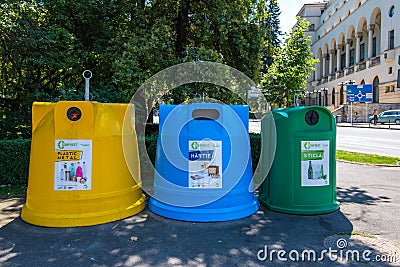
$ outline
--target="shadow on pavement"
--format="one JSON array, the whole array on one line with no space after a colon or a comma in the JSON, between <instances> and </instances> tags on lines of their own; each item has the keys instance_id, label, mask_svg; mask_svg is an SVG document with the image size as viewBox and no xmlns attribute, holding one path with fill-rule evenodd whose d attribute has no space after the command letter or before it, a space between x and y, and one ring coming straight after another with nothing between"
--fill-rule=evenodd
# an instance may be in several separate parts
<instances>
[{"instance_id":1,"label":"shadow on pavement","mask_svg":"<svg viewBox=\"0 0 400 267\"><path fill-rule=\"evenodd\" d=\"M252 216L238 220L214 223L198 223L177 221L164 218L154 214L147 209L136 215L126 219L96 226L68 228L50 228L34 226L24 222L18 217L0 229L0 266L167 266L264 266L272 264L276 266L337 266L339 261L332 261L326 256L323 261L310 262L306 261L279 261L276 253L269 257L270 250L285 250L287 259L290 250L296 250L300 253L305 250L315 250L318 258L322 250L335 245L345 232L349 234L353 231L353 226L341 211L323 215L309 216L291 215L272 212L261 206L259 211ZM263 257L267 245L267 257L264 261L257 259L257 254ZM346 266L357 266L358 262L348 262ZM375 249L367 245L362 248Z\"/></svg>"},{"instance_id":2,"label":"shadow on pavement","mask_svg":"<svg viewBox=\"0 0 400 267\"><path fill-rule=\"evenodd\" d=\"M62 228L50 228L33 226L22 221L19 217L0 229L0 266L115 266L266 266L271 259L276 266L304 266L304 262L290 262L279 261L276 254L264 261L260 261L257 257L257 253L265 248L278 250L282 249L286 251L312 249L318 253L326 248L326 238L342 233L352 233L353 227L349 220L339 211L324 215L312 216L290 215L272 212L262 207L255 215L243 219L231 221L214 223L197 223L177 221L160 217L152 213L147 209L139 214L126 219L110 223L88 227ZM322 262L308 262L306 266L330 266L337 266L338 262L332 262L327 258Z\"/></svg>"},{"instance_id":3,"label":"shadow on pavement","mask_svg":"<svg viewBox=\"0 0 400 267\"><path fill-rule=\"evenodd\" d=\"M390 198L388 197L382 196L378 196L376 197L371 195L365 190L358 187L353 186L348 188L337 187L337 198L339 202L346 203L355 203L367 205L376 205L380 203L386 203L390 202Z\"/></svg>"}]
</instances>

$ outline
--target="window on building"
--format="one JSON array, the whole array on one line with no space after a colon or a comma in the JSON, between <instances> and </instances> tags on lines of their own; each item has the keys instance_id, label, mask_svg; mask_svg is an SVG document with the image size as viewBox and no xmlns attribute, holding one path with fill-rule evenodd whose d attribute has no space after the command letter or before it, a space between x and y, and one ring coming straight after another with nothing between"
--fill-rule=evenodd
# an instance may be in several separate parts
<instances>
[{"instance_id":1,"label":"window on building","mask_svg":"<svg viewBox=\"0 0 400 267\"><path fill-rule=\"evenodd\" d=\"M350 50L350 63L349 61L350 65L350 66L354 65L355 57L354 53L355 54L354 48Z\"/></svg>"},{"instance_id":2,"label":"window on building","mask_svg":"<svg viewBox=\"0 0 400 267\"><path fill-rule=\"evenodd\" d=\"M340 90L339 100L339 104L342 105L344 102L344 94L343 85Z\"/></svg>"},{"instance_id":3,"label":"window on building","mask_svg":"<svg viewBox=\"0 0 400 267\"><path fill-rule=\"evenodd\" d=\"M395 12L395 8L396 7L392 6L391 7L389 10L389 17L393 17Z\"/></svg>"},{"instance_id":4,"label":"window on building","mask_svg":"<svg viewBox=\"0 0 400 267\"><path fill-rule=\"evenodd\" d=\"M360 62L364 61L365 59L365 45L363 42L360 46Z\"/></svg>"},{"instance_id":5,"label":"window on building","mask_svg":"<svg viewBox=\"0 0 400 267\"><path fill-rule=\"evenodd\" d=\"M308 28L308 31L315 31L315 24L310 24Z\"/></svg>"},{"instance_id":6,"label":"window on building","mask_svg":"<svg viewBox=\"0 0 400 267\"><path fill-rule=\"evenodd\" d=\"M394 30L390 30L392 31L389 31L389 39L388 41L389 45L388 49L394 49Z\"/></svg>"},{"instance_id":7,"label":"window on building","mask_svg":"<svg viewBox=\"0 0 400 267\"><path fill-rule=\"evenodd\" d=\"M393 72L393 71L392 67L389 67L388 70L388 74L392 74Z\"/></svg>"},{"instance_id":8,"label":"window on building","mask_svg":"<svg viewBox=\"0 0 400 267\"><path fill-rule=\"evenodd\" d=\"M377 41L376 37L373 37L372 44L372 57L376 57L377 53Z\"/></svg>"},{"instance_id":9,"label":"window on building","mask_svg":"<svg viewBox=\"0 0 400 267\"><path fill-rule=\"evenodd\" d=\"M346 63L346 54L344 53L345 54L341 54L341 68L344 68Z\"/></svg>"}]
</instances>

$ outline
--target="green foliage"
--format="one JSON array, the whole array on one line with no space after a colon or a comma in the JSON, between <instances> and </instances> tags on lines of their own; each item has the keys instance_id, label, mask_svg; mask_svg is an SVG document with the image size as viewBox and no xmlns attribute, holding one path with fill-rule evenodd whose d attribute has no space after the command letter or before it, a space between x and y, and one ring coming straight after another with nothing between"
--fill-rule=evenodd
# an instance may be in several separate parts
<instances>
[{"instance_id":1,"label":"green foliage","mask_svg":"<svg viewBox=\"0 0 400 267\"><path fill-rule=\"evenodd\" d=\"M266 1L261 1L261 4L266 5L259 8L260 16L260 20L262 21L261 26L263 37L263 47L261 57L262 64L261 71L264 75L267 71L268 67L272 64L273 60L274 49L279 46L280 46L281 42L279 38L282 34L280 30L280 21L279 17L281 13L277 0L268 0Z\"/></svg>"},{"instance_id":2,"label":"green foliage","mask_svg":"<svg viewBox=\"0 0 400 267\"><path fill-rule=\"evenodd\" d=\"M29 138L31 134L31 124L30 120L31 116L31 109L30 105L25 105L21 103L16 99L6 99L0 102L0 138L7 139L25 138Z\"/></svg>"},{"instance_id":3,"label":"green foliage","mask_svg":"<svg viewBox=\"0 0 400 267\"><path fill-rule=\"evenodd\" d=\"M16 140L4 140L0 141L0 168L2 171L0 174L0 185L27 185L29 169L29 159L31 139L18 139ZM146 134L145 143L148 155L154 166L155 156L156 158L156 149L158 133L158 124L148 124L146 127ZM260 134L250 134L250 139L252 158L253 170L256 167L260 156L261 148L261 138Z\"/></svg>"},{"instance_id":4,"label":"green foliage","mask_svg":"<svg viewBox=\"0 0 400 267\"><path fill-rule=\"evenodd\" d=\"M146 136L145 143L147 151L147 153L151 162L152 162L153 166L155 165L156 152L157 140L158 136L158 132L154 132L153 134L147 135Z\"/></svg>"},{"instance_id":5,"label":"green foliage","mask_svg":"<svg viewBox=\"0 0 400 267\"><path fill-rule=\"evenodd\" d=\"M84 81L82 71L89 68L93 73L93 77L90 81L92 100L104 102L128 102L134 93L144 81L161 70L176 64L189 61L213 61L223 63L242 71L257 83L261 80L260 74L261 58L265 30L261 22L268 12L272 12L276 0L191 1L187 0L122 1L74 0L67 1L51 0L35 1L15 0L0 2L0 86L0 138L9 138L28 137L22 129L29 129L31 118L31 106L33 101L83 100ZM178 88L163 98L166 103L179 103L204 93L211 98L216 98L227 103L238 103L238 99L225 89L210 85L191 84ZM274 32L277 25L274 21L278 16L270 15L268 20ZM11 102L15 112L11 112L10 105L1 102ZM3 114L7 115L7 122L4 121ZM150 103L141 103L148 108ZM272 6L268 10L267 1Z\"/></svg>"},{"instance_id":6,"label":"green foliage","mask_svg":"<svg viewBox=\"0 0 400 267\"><path fill-rule=\"evenodd\" d=\"M261 141L261 135L259 134L251 133L249 134L250 138L250 144L251 148L252 162L253 172L254 172L259 162L261 151L262 142Z\"/></svg>"},{"instance_id":7,"label":"green foliage","mask_svg":"<svg viewBox=\"0 0 400 267\"><path fill-rule=\"evenodd\" d=\"M269 102L280 107L285 106L290 106L294 101L294 95L304 96L306 88L306 80L310 75L312 70L314 70L313 66L317 61L313 57L310 47L311 42L310 37L305 36L305 32L309 25L308 22L298 17L296 25L285 40L283 46L275 48L273 64L269 67L267 72L264 76L263 84L267 93L266 96Z\"/></svg>"},{"instance_id":8,"label":"green foliage","mask_svg":"<svg viewBox=\"0 0 400 267\"><path fill-rule=\"evenodd\" d=\"M151 123L147 123L146 126L145 133L146 131L146 136L150 136L154 134L156 134L157 136L159 129L159 124Z\"/></svg>"},{"instance_id":9,"label":"green foliage","mask_svg":"<svg viewBox=\"0 0 400 267\"><path fill-rule=\"evenodd\" d=\"M31 142L30 139L18 139L14 140L0 140L0 185L26 185L28 176L29 168L29 162L30 146Z\"/></svg>"},{"instance_id":10,"label":"green foliage","mask_svg":"<svg viewBox=\"0 0 400 267\"><path fill-rule=\"evenodd\" d=\"M1 186L0 187L0 199L3 199L15 197L23 197L26 193L27 186L25 185L3 185Z\"/></svg>"}]
</instances>

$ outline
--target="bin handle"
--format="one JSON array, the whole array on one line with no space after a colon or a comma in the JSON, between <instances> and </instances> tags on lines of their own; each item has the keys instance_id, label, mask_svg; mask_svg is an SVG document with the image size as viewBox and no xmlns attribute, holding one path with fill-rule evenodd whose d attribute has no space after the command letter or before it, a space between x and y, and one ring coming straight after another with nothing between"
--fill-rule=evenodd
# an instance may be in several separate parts
<instances>
[{"instance_id":1,"label":"bin handle","mask_svg":"<svg viewBox=\"0 0 400 267\"><path fill-rule=\"evenodd\" d=\"M196 109L192 111L192 117L196 120L216 120L219 118L220 114L218 110L216 109Z\"/></svg>"}]
</instances>

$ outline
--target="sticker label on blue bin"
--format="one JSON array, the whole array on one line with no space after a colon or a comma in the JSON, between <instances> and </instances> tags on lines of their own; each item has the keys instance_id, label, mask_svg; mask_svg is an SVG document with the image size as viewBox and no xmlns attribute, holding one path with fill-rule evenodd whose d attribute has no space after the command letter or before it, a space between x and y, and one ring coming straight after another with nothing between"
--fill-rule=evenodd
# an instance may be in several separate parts
<instances>
[{"instance_id":1,"label":"sticker label on blue bin","mask_svg":"<svg viewBox=\"0 0 400 267\"><path fill-rule=\"evenodd\" d=\"M211 188L222 188L222 141L206 140L190 140L189 143L188 160L189 158L189 168L188 187L191 188L210 189Z\"/></svg>"},{"instance_id":2,"label":"sticker label on blue bin","mask_svg":"<svg viewBox=\"0 0 400 267\"><path fill-rule=\"evenodd\" d=\"M91 190L92 150L92 140L67 140L55 140L55 154L54 179L54 189L55 191Z\"/></svg>"},{"instance_id":3,"label":"sticker label on blue bin","mask_svg":"<svg viewBox=\"0 0 400 267\"><path fill-rule=\"evenodd\" d=\"M328 139L323 141L301 141L301 186L324 186L329 185L329 143Z\"/></svg>"}]
</instances>

